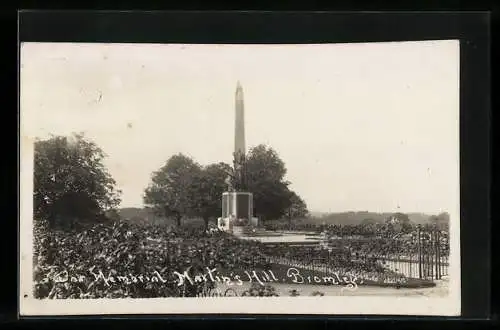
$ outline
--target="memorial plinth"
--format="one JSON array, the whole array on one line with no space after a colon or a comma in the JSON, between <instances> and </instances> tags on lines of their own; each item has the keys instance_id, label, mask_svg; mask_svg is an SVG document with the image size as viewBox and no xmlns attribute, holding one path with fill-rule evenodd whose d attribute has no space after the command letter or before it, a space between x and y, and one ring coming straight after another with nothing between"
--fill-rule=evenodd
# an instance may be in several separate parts
<instances>
[{"instance_id":1,"label":"memorial plinth","mask_svg":"<svg viewBox=\"0 0 500 330\"><path fill-rule=\"evenodd\" d=\"M253 194L249 192L224 192L222 196L222 216L219 220L218 227L222 230L233 233L233 234L238 236L243 234L245 226L257 226L258 222L257 218L253 217Z\"/></svg>"},{"instance_id":2,"label":"memorial plinth","mask_svg":"<svg viewBox=\"0 0 500 330\"><path fill-rule=\"evenodd\" d=\"M249 192L224 192L222 196L222 218L228 218L233 216L236 219L243 219L250 220L253 215L253 194Z\"/></svg>"}]
</instances>

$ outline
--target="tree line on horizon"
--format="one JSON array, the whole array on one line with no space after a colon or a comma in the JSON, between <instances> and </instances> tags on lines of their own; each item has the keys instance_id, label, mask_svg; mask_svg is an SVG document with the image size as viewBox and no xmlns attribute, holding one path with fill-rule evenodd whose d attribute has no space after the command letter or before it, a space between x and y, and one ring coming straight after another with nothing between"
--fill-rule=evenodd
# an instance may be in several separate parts
<instances>
[{"instance_id":1,"label":"tree line on horizon","mask_svg":"<svg viewBox=\"0 0 500 330\"><path fill-rule=\"evenodd\" d=\"M35 141L34 149L34 219L48 221L49 225L57 227L71 227L77 224L99 222L121 218L118 210L121 192L116 186L115 181L103 163L106 155L100 147L82 134L74 134L70 136L52 136L48 139ZM152 174L150 183L144 192L143 199L146 208L163 217L173 219L177 225L182 225L182 219L194 217L202 218L207 226L210 219L216 218L221 215L221 207L222 193L227 190L227 178L232 169L228 164L221 162L203 166L184 154L179 153L170 157L163 166ZM289 188L290 182L285 180L286 168L276 151L266 145L259 145L249 150L246 163L247 169L248 190L254 194L255 215L264 221L270 219L291 219L304 217L308 215L307 205L300 196Z\"/></svg>"},{"instance_id":2,"label":"tree line on horizon","mask_svg":"<svg viewBox=\"0 0 500 330\"><path fill-rule=\"evenodd\" d=\"M393 216L398 217L397 213L389 212L350 211L343 212L331 212L319 214L308 214L305 218L294 219L293 223L308 223L314 225L322 225L322 224L343 226L348 225L358 225L381 224L387 223ZM160 223L165 221L163 217L156 214L152 209L145 207L123 207L118 209L118 213L124 218L130 219L130 221L135 222L151 221ZM412 212L410 213L399 213L407 215L409 220L412 225L417 225L436 224L444 227L449 224L449 214L444 212L434 215L423 213ZM197 219L195 218L187 220L187 222L194 221Z\"/></svg>"},{"instance_id":3,"label":"tree line on horizon","mask_svg":"<svg viewBox=\"0 0 500 330\"><path fill-rule=\"evenodd\" d=\"M345 212L333 212L323 213L319 215L311 215L310 219L312 219L318 223L327 223L341 225L346 225L353 224L351 225L364 224L381 224L386 222L393 217L407 221L415 225L422 224L445 224L449 222L450 217L447 212L442 212L436 215L416 212L405 213L399 212L381 212L359 211L347 211Z\"/></svg>"}]
</instances>

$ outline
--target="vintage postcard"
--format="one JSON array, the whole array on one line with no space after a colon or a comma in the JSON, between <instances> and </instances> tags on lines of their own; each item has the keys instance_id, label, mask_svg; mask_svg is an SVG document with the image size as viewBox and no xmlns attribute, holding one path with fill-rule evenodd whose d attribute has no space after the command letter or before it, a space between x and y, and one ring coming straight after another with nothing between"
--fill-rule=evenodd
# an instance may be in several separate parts
<instances>
[{"instance_id":1,"label":"vintage postcard","mask_svg":"<svg viewBox=\"0 0 500 330\"><path fill-rule=\"evenodd\" d=\"M459 41L452 40L410 42L283 45L101 44L85 43L24 43L20 45L20 316L42 315L226 313L251 314L460 315L459 118Z\"/></svg>"}]
</instances>

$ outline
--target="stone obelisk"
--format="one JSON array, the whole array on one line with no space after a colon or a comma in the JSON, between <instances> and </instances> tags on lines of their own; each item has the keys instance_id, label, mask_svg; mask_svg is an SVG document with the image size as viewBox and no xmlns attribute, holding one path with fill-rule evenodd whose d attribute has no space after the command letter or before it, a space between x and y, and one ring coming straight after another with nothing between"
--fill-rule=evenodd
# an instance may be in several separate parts
<instances>
[{"instance_id":1,"label":"stone obelisk","mask_svg":"<svg viewBox=\"0 0 500 330\"><path fill-rule=\"evenodd\" d=\"M244 113L244 99L243 90L241 85L239 81L237 83L235 98L235 153L240 153L245 154L246 149L245 148L245 136Z\"/></svg>"},{"instance_id":2,"label":"stone obelisk","mask_svg":"<svg viewBox=\"0 0 500 330\"><path fill-rule=\"evenodd\" d=\"M229 191L223 193L222 200L222 217L220 218L218 227L223 230L229 231L235 234L242 234L236 229L246 224L250 224L257 225L257 218L253 218L253 194L247 191L246 172L246 156L245 133L244 108L244 103L243 88L238 80L235 95L235 125L234 148L233 156L234 158L233 179Z\"/></svg>"},{"instance_id":3,"label":"stone obelisk","mask_svg":"<svg viewBox=\"0 0 500 330\"><path fill-rule=\"evenodd\" d=\"M245 133L244 110L244 101L243 90L241 85L238 80L237 84L235 96L235 136L233 160L234 164L235 187L234 188L241 191L246 189L245 164L246 153L245 142Z\"/></svg>"}]
</instances>

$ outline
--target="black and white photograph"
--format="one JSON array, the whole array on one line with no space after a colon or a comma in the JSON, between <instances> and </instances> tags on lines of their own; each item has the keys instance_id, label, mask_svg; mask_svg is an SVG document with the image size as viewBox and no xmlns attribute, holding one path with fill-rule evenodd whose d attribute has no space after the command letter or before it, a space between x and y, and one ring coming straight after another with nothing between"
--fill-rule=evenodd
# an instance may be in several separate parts
<instances>
[{"instance_id":1,"label":"black and white photograph","mask_svg":"<svg viewBox=\"0 0 500 330\"><path fill-rule=\"evenodd\" d=\"M427 41L273 45L102 43L21 43L20 50L20 312L21 316L109 314L253 314L460 315L459 43L458 39Z\"/></svg>"}]
</instances>

